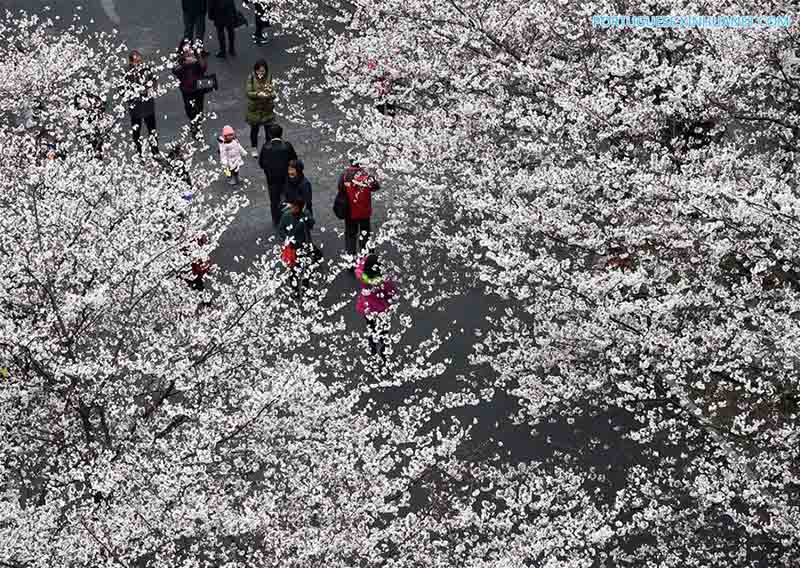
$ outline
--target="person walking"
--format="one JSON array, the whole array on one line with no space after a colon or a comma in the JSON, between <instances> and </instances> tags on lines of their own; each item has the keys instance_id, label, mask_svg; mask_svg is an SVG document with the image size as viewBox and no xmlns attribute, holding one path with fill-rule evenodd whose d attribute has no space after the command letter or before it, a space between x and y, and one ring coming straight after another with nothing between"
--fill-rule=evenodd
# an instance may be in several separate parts
<instances>
[{"instance_id":1,"label":"person walking","mask_svg":"<svg viewBox=\"0 0 800 568\"><path fill-rule=\"evenodd\" d=\"M280 238L284 240L280 258L290 270L290 277L293 290L296 296L301 296L302 287L308 285L310 279L305 275L313 261L311 230L315 223L313 216L309 212L303 199L295 198L283 212L279 224L278 231Z\"/></svg>"},{"instance_id":2,"label":"person walking","mask_svg":"<svg viewBox=\"0 0 800 568\"><path fill-rule=\"evenodd\" d=\"M204 41L205 33L205 24L207 8L207 0L182 0L183 17L184 25L184 39Z\"/></svg>"},{"instance_id":3,"label":"person walking","mask_svg":"<svg viewBox=\"0 0 800 568\"><path fill-rule=\"evenodd\" d=\"M380 186L376 179L360 165L361 159L356 156L352 156L350 164L340 176L337 187L338 191L337 201L346 201L346 210L342 216L345 222L345 249L350 259L354 262L365 248L371 232L372 203L371 199L372 193L379 190ZM353 273L355 267L351 266L348 270Z\"/></svg>"},{"instance_id":4,"label":"person walking","mask_svg":"<svg viewBox=\"0 0 800 568\"><path fill-rule=\"evenodd\" d=\"M223 127L222 136L218 139L219 145L219 149L220 161L224 168L225 173L228 178L228 184L234 186L239 184L239 170L243 164L243 157L247 157L247 152L242 146L236 138L235 130L231 126L227 125Z\"/></svg>"},{"instance_id":5,"label":"person walking","mask_svg":"<svg viewBox=\"0 0 800 568\"><path fill-rule=\"evenodd\" d=\"M282 198L286 189L289 161L299 159L291 143L282 140L283 130L279 124L272 124L269 128L270 140L264 144L259 156L259 165L264 170L267 180L273 225L278 227L281 217Z\"/></svg>"},{"instance_id":6,"label":"person walking","mask_svg":"<svg viewBox=\"0 0 800 568\"><path fill-rule=\"evenodd\" d=\"M219 51L215 56L219 58L226 58L228 53L234 57L236 56L235 43L235 26L237 15L236 7L233 0L208 0L208 18L213 21L216 29L219 45ZM226 31L228 38L226 50Z\"/></svg>"},{"instance_id":7,"label":"person walking","mask_svg":"<svg viewBox=\"0 0 800 568\"><path fill-rule=\"evenodd\" d=\"M310 181L304 175L304 162L299 159L289 161L287 170L286 201L290 203L297 199L302 199L309 214L313 217L312 196L312 189Z\"/></svg>"},{"instance_id":8,"label":"person walking","mask_svg":"<svg viewBox=\"0 0 800 568\"><path fill-rule=\"evenodd\" d=\"M360 285L360 289L356 304L356 310L358 314L365 318L368 329L368 338L372 355L378 355L385 360L386 335L388 330L388 313L397 296L398 291L394 283L390 280L383 277L380 263L377 255L371 254L361 258L355 270L356 277Z\"/></svg>"},{"instance_id":9,"label":"person walking","mask_svg":"<svg viewBox=\"0 0 800 568\"><path fill-rule=\"evenodd\" d=\"M154 98L155 96L156 78L149 66L145 64L139 51L134 50L129 53L129 64L125 77L127 90L129 115L131 120L132 136L138 155L142 156L141 130L143 121L147 128L151 154L156 157L159 153L156 125L155 106Z\"/></svg>"},{"instance_id":10,"label":"person walking","mask_svg":"<svg viewBox=\"0 0 800 568\"><path fill-rule=\"evenodd\" d=\"M271 26L267 16L267 8L263 0L244 0L244 5L249 7L253 10L255 19L255 32L251 35L256 45L265 45L269 43L269 38L267 37L266 28Z\"/></svg>"},{"instance_id":11,"label":"person walking","mask_svg":"<svg viewBox=\"0 0 800 568\"><path fill-rule=\"evenodd\" d=\"M199 42L194 44L189 40L183 40L179 46L177 56L177 63L172 72L180 82L180 89L182 96L186 115L190 122L191 131L196 136L199 132L199 125L202 118L205 92L197 88L197 82L206 74L208 65L207 60L208 54Z\"/></svg>"},{"instance_id":12,"label":"person walking","mask_svg":"<svg viewBox=\"0 0 800 568\"><path fill-rule=\"evenodd\" d=\"M265 133L265 137L269 139L269 127L275 120L274 110L275 94L274 87L267 63L264 59L259 59L255 64L246 82L246 94L248 101L246 117L246 121L250 126L251 157L258 157L258 143L259 131L263 126Z\"/></svg>"}]
</instances>

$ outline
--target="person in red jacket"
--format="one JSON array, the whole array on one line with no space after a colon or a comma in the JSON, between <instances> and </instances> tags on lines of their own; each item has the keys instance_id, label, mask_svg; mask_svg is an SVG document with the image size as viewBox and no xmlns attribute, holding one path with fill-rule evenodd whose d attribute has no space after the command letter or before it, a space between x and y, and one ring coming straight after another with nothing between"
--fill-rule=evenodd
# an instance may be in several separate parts
<instances>
[{"instance_id":1,"label":"person in red jacket","mask_svg":"<svg viewBox=\"0 0 800 568\"><path fill-rule=\"evenodd\" d=\"M372 354L377 354L385 359L385 353L387 322L386 315L397 296L397 288L393 282L383 277L378 257L374 253L361 258L355 270L355 274L361 288L356 303L356 311L365 318L369 329L368 338Z\"/></svg>"},{"instance_id":2,"label":"person in red jacket","mask_svg":"<svg viewBox=\"0 0 800 568\"><path fill-rule=\"evenodd\" d=\"M376 179L360 165L360 158L356 156L351 156L350 164L341 175L338 182L338 191L345 194L347 199L347 210L344 217L345 223L345 246L347 254L354 259L364 250L371 233L372 193L379 190L380 186ZM355 268L348 268L352 272Z\"/></svg>"}]
</instances>

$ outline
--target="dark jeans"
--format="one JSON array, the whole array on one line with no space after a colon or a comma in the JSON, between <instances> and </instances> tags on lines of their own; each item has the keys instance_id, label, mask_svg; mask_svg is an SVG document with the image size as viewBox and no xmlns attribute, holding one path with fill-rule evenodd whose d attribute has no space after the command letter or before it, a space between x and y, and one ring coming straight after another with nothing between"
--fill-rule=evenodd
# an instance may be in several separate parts
<instances>
[{"instance_id":1,"label":"dark jeans","mask_svg":"<svg viewBox=\"0 0 800 568\"><path fill-rule=\"evenodd\" d=\"M261 124L250 125L250 143L253 148L258 148L258 143L259 129L263 126L265 134L265 138L268 142L269 138L269 128L272 123L259 123Z\"/></svg>"},{"instance_id":2,"label":"dark jeans","mask_svg":"<svg viewBox=\"0 0 800 568\"><path fill-rule=\"evenodd\" d=\"M254 6L255 18L255 35L259 37L263 36L264 29L269 26L269 23L266 14L266 8L261 4L257 4Z\"/></svg>"},{"instance_id":3,"label":"dark jeans","mask_svg":"<svg viewBox=\"0 0 800 568\"><path fill-rule=\"evenodd\" d=\"M195 15L184 11L183 15L184 25L184 38L192 40L197 39L204 40L206 15L205 12Z\"/></svg>"},{"instance_id":4,"label":"dark jeans","mask_svg":"<svg viewBox=\"0 0 800 568\"><path fill-rule=\"evenodd\" d=\"M273 222L273 224L277 226L280 221L281 213L282 197L285 192L285 184L268 184L268 188L270 200L271 213Z\"/></svg>"},{"instance_id":5,"label":"dark jeans","mask_svg":"<svg viewBox=\"0 0 800 568\"><path fill-rule=\"evenodd\" d=\"M156 128L156 119L155 114L137 118L131 117L132 134L134 143L137 149L137 151L141 156L142 152L141 134L143 121L146 126L148 131L148 137L152 154L158 154L159 152Z\"/></svg>"},{"instance_id":6,"label":"dark jeans","mask_svg":"<svg viewBox=\"0 0 800 568\"><path fill-rule=\"evenodd\" d=\"M185 112L191 124L192 130L195 134L199 129L199 122L203 111L204 97L204 93L190 94L182 93Z\"/></svg>"},{"instance_id":7,"label":"dark jeans","mask_svg":"<svg viewBox=\"0 0 800 568\"><path fill-rule=\"evenodd\" d=\"M370 220L345 220L345 242L346 252L351 255L355 255L363 250L366 246L367 241L371 232Z\"/></svg>"},{"instance_id":8,"label":"dark jeans","mask_svg":"<svg viewBox=\"0 0 800 568\"><path fill-rule=\"evenodd\" d=\"M226 54L226 45L225 36L226 30L228 37L228 50L232 56L236 54L235 45L235 32L233 26L217 26L216 28L221 54Z\"/></svg>"}]
</instances>

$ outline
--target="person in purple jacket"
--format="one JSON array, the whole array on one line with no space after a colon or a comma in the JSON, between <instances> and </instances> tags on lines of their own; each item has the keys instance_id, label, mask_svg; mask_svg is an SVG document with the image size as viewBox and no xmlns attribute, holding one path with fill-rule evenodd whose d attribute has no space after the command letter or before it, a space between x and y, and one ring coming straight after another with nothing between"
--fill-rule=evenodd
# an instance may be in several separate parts
<instances>
[{"instance_id":1,"label":"person in purple jacket","mask_svg":"<svg viewBox=\"0 0 800 568\"><path fill-rule=\"evenodd\" d=\"M207 57L208 53L202 46L202 42L193 42L185 39L180 42L177 52L177 65L172 69L173 74L180 82L179 86L183 99L185 112L190 122L191 131L196 136L199 132L204 108L204 91L198 89L197 82L206 74L208 67Z\"/></svg>"},{"instance_id":2,"label":"person in purple jacket","mask_svg":"<svg viewBox=\"0 0 800 568\"><path fill-rule=\"evenodd\" d=\"M372 355L378 354L381 358L385 359L386 332L387 320L385 316L394 302L398 293L395 284L390 280L383 277L378 257L374 254L365 255L358 263L355 272L356 277L361 287L356 304L356 311L365 318L369 329L368 337Z\"/></svg>"}]
</instances>

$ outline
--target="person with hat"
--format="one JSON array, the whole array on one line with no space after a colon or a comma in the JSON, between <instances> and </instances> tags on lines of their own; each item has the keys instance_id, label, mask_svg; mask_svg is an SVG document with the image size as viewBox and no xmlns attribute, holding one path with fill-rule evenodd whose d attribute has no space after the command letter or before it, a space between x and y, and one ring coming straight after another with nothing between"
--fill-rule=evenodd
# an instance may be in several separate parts
<instances>
[{"instance_id":1,"label":"person with hat","mask_svg":"<svg viewBox=\"0 0 800 568\"><path fill-rule=\"evenodd\" d=\"M225 174L228 178L228 184L234 186L239 184L239 170L243 163L243 158L248 155L246 151L236 138L235 130L231 126L227 125L223 127L222 136L218 139L219 145L219 149L220 161L224 169Z\"/></svg>"},{"instance_id":2,"label":"person with hat","mask_svg":"<svg viewBox=\"0 0 800 568\"><path fill-rule=\"evenodd\" d=\"M355 270L355 274L361 288L356 303L356 311L366 320L368 328L368 338L372 354L385 359L386 332L388 321L386 317L398 294L397 288L393 282L382 275L381 264L376 254L370 254L361 258Z\"/></svg>"}]
</instances>

